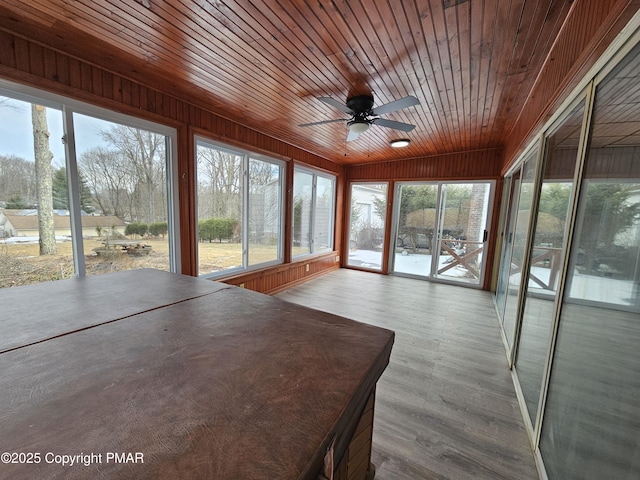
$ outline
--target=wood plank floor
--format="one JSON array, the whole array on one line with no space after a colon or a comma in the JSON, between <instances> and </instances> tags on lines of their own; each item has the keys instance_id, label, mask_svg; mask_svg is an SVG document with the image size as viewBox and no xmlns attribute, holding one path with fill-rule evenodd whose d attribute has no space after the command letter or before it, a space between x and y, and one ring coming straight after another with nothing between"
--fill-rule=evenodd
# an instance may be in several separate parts
<instances>
[{"instance_id":1,"label":"wood plank floor","mask_svg":"<svg viewBox=\"0 0 640 480\"><path fill-rule=\"evenodd\" d=\"M376 480L396 480L441 479L535 480L538 476L508 368L490 293L466 288L345 269L340 269L277 294L281 299L395 330L396 339L389 366L378 383L374 427L373 462L376 466Z\"/></svg>"}]
</instances>

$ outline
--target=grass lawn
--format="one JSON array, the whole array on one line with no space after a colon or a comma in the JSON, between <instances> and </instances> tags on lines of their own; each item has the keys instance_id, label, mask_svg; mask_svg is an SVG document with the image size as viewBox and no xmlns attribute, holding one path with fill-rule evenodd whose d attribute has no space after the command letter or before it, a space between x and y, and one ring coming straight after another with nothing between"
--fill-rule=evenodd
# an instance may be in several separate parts
<instances>
[{"instance_id":1,"label":"grass lawn","mask_svg":"<svg viewBox=\"0 0 640 480\"><path fill-rule=\"evenodd\" d=\"M73 277L74 271L71 242L58 242L56 255L40 256L38 243L10 244L0 243L0 288L30 284ZM96 237L83 240L87 275L91 275L140 268L154 268L169 271L169 248L167 239L144 239L139 242L153 247L149 254L138 256L117 252L107 255L97 255L93 249L104 247L102 239ZM231 268L242 265L242 247L240 243L213 243L203 242L198 244L199 269L202 274ZM273 245L250 245L249 264L255 264L273 260L277 257L277 247Z\"/></svg>"}]
</instances>

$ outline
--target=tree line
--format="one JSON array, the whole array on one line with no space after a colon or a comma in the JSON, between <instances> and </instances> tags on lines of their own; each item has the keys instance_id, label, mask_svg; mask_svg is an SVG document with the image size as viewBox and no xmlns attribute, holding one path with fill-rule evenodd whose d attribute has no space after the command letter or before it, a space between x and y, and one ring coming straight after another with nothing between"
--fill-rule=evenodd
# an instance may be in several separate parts
<instances>
[{"instance_id":1,"label":"tree line","mask_svg":"<svg viewBox=\"0 0 640 480\"><path fill-rule=\"evenodd\" d=\"M81 154L78 160L78 167L81 207L87 213L99 213L103 215L114 215L128 222L143 222L147 224L164 221L167 217L166 202L166 169L164 136L121 125L116 125L100 133L106 145L93 148ZM8 209L24 209L37 208L38 204L36 166L35 162L12 155L0 155L0 199ZM66 167L52 168L50 173L52 209L69 210L69 192Z\"/></svg>"}]
</instances>

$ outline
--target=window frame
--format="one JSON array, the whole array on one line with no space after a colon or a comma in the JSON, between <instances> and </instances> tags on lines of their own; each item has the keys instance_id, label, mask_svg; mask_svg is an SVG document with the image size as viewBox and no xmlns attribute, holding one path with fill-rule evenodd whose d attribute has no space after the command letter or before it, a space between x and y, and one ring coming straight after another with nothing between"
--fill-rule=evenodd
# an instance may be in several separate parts
<instances>
[{"instance_id":1,"label":"window frame","mask_svg":"<svg viewBox=\"0 0 640 480\"><path fill-rule=\"evenodd\" d=\"M285 208L286 178L287 162L273 157L255 152L248 149L226 144L215 140L201 134L193 134L194 194L195 199L196 257L196 268L197 276L201 278L217 279L252 271L284 263ZM198 177L197 154L199 145L218 150L242 157L242 203L241 207L242 215L241 235L242 257L242 266L209 273L200 273L199 249L198 216ZM279 170L279 191L278 195L279 203L279 221L276 259L249 265L249 227L250 215L249 210L250 206L249 189L250 184L249 165L251 160L257 160L277 166Z\"/></svg>"},{"instance_id":2,"label":"window frame","mask_svg":"<svg viewBox=\"0 0 640 480\"><path fill-rule=\"evenodd\" d=\"M337 185L337 176L335 175L298 164L294 164L292 192L296 192L295 191L295 176L296 172L307 174L312 176L311 206L309 224L310 222L310 243L308 252L293 254L294 220L292 215L291 233L292 235L291 252L291 259L299 259L316 255L320 255L335 250L335 236ZM318 252L315 251L315 237L317 197L317 184L318 177L332 181L332 190L333 194L331 199L330 230L329 238L331 239L331 243L328 249ZM295 194L292 193L292 212L293 210L293 204L295 200Z\"/></svg>"},{"instance_id":3,"label":"window frame","mask_svg":"<svg viewBox=\"0 0 640 480\"><path fill-rule=\"evenodd\" d=\"M167 221L168 229L169 267L170 272L180 272L181 268L179 227L180 221L179 211L178 174L177 129L166 125L90 104L73 98L49 92L45 90L16 83L0 78L0 95L17 100L41 105L61 110L63 118L63 138L69 195L69 201L75 277L86 277L80 210L80 198L77 186L78 175L73 114L79 114L129 127L142 129L164 136L166 140L165 150L166 156Z\"/></svg>"},{"instance_id":4,"label":"window frame","mask_svg":"<svg viewBox=\"0 0 640 480\"><path fill-rule=\"evenodd\" d=\"M389 205L393 200L391 196L393 185L393 181L355 180L348 183L348 192L347 221L345 230L346 234L346 251L348 254L346 260L346 267L381 273L388 271L388 255L384 256L384 249L387 248L387 236L389 211ZM368 225L367 229L372 230L378 227L372 227L372 223L377 215L380 219L382 224L382 244L383 248L380 254L380 267L368 266L359 265L355 263L351 263L351 251L352 241L353 229L354 199L355 201L354 190L355 185L366 188L371 188L371 186L384 186L385 213L384 217L379 217L374 210L373 201L365 203L356 201L355 204L366 206L368 215Z\"/></svg>"}]
</instances>

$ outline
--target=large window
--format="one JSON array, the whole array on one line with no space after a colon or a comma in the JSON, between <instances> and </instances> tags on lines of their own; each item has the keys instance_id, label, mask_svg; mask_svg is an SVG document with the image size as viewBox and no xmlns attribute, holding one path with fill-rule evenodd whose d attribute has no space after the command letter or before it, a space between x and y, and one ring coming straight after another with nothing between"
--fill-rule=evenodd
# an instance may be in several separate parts
<instances>
[{"instance_id":1,"label":"large window","mask_svg":"<svg viewBox=\"0 0 640 480\"><path fill-rule=\"evenodd\" d=\"M319 173L296 166L294 171L293 200L293 235L292 256L317 253L333 250L333 246L335 207L335 177Z\"/></svg>"},{"instance_id":2,"label":"large window","mask_svg":"<svg viewBox=\"0 0 640 480\"><path fill-rule=\"evenodd\" d=\"M202 138L196 138L198 233L198 261L199 275L214 276L282 261L283 226L282 218L284 166L282 162L214 144Z\"/></svg>"},{"instance_id":3,"label":"large window","mask_svg":"<svg viewBox=\"0 0 640 480\"><path fill-rule=\"evenodd\" d=\"M177 260L174 256L176 238L172 234L173 217L171 175L175 130L28 88L0 82L0 257L5 268L0 273L0 287L14 286L72 277L148 267L175 271Z\"/></svg>"}]
</instances>

